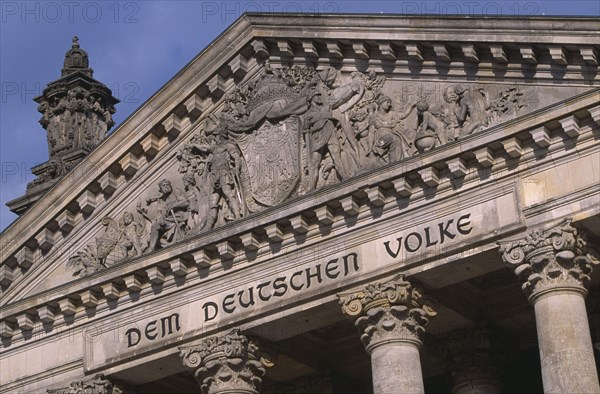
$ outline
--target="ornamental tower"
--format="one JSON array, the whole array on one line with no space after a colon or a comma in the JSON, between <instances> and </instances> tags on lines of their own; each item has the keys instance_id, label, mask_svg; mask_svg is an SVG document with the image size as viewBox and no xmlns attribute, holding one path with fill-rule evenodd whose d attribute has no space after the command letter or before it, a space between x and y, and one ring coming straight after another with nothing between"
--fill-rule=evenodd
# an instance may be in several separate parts
<instances>
[{"instance_id":1,"label":"ornamental tower","mask_svg":"<svg viewBox=\"0 0 600 394\"><path fill-rule=\"evenodd\" d=\"M22 214L46 192L57 180L61 178L103 140L114 124L112 116L115 112L115 105L118 101L107 86L93 78L93 69L89 67L89 60L87 52L80 48L79 40L76 35L72 41L72 48L66 52L60 79L48 84L41 96L34 99L38 104L38 110L42 115L40 123L47 133L49 160L32 168L32 172L37 178L28 184L26 194L8 203L9 209L18 214Z\"/></svg>"}]
</instances>

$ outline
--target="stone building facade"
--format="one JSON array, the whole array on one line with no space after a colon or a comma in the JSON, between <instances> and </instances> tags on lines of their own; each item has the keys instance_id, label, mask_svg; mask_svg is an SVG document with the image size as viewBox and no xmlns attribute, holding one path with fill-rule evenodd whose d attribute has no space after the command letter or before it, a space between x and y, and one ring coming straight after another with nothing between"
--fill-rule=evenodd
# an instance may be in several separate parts
<instances>
[{"instance_id":1,"label":"stone building facade","mask_svg":"<svg viewBox=\"0 0 600 394\"><path fill-rule=\"evenodd\" d=\"M65 171L42 179L43 192L13 202L21 217L2 234L0 315L1 393L316 393L598 393L600 338L599 277L592 271L599 262L600 214L600 35L597 18L532 17L525 18L341 15L244 14L107 138L116 99L92 75L76 39L66 59L60 87L53 82L38 100L48 135L50 161L78 155ZM82 105L61 108L61 99Z\"/></svg>"}]
</instances>

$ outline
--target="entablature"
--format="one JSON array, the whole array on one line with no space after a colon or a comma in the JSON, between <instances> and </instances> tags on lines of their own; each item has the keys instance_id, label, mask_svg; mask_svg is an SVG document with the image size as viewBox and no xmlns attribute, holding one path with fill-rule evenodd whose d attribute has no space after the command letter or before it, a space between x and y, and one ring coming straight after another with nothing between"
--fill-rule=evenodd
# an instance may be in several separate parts
<instances>
[{"instance_id":1,"label":"entablature","mask_svg":"<svg viewBox=\"0 0 600 394\"><path fill-rule=\"evenodd\" d=\"M80 317L82 311L154 284L184 280L196 268L209 271L223 260L234 264L242 257L253 256L257 261L270 253L273 244L289 246L307 243L312 234L320 234L321 227L338 232L365 218L390 214L399 208L410 209L443 192L458 193L477 182L481 173L495 174L486 182L517 173L522 162L536 162L537 152L564 149L569 143L586 148L593 143L600 112L597 89L500 123L397 162L360 172L334 185L311 191L200 234L113 266L101 272L47 289L32 297L25 296L40 283L41 275L73 254L72 247L90 241L99 224L99 216L116 215L113 204L133 203L136 189L157 183L162 166L177 166L176 149L190 142L192 134L203 129L216 111L224 109L228 93L271 71L305 64L326 75L332 67L346 75L357 72L372 83L384 74L390 81L474 81L478 83L507 82L525 85L588 88L598 85L597 65L600 36L595 27L596 19L580 18L575 27L553 18L529 19L527 33L518 22L497 18L442 18L434 24L427 18L384 17L366 21L358 17L245 16L239 20L150 99L83 162L43 198L44 203L36 205L2 235L2 260L0 264L0 285L2 289L2 336L9 339L17 329L30 330L40 321L51 324L61 315Z\"/></svg>"},{"instance_id":2,"label":"entablature","mask_svg":"<svg viewBox=\"0 0 600 394\"><path fill-rule=\"evenodd\" d=\"M243 262L255 267L273 259L316 247L325 240L346 239L358 230L416 210L428 209L437 204L484 187L489 189L508 188L520 174L527 174L549 160L555 163L569 157L568 150L575 146L580 155L596 147L600 108L597 104L598 91L594 90L515 120L502 124L425 154L360 175L345 182L286 202L279 207L258 213L168 247L46 291L34 296L2 306L2 337L8 341L21 330L25 333L38 329L40 323L51 326L65 319L86 322L88 309L103 309L137 293L138 302L160 296L163 289L179 290L205 278L233 275L232 268ZM427 259L420 256L417 265L426 263ZM434 213L442 215L443 211L437 208ZM436 258L442 258L443 254L436 253Z\"/></svg>"}]
</instances>

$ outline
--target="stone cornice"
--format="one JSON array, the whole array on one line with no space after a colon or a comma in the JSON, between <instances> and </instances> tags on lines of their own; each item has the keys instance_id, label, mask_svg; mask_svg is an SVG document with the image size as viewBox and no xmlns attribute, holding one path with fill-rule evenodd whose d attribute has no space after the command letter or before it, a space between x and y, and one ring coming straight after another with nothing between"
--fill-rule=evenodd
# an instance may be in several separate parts
<instances>
[{"instance_id":1,"label":"stone cornice","mask_svg":"<svg viewBox=\"0 0 600 394\"><path fill-rule=\"evenodd\" d=\"M569 99L565 105L566 109L553 111L542 110L515 121L494 128L463 140L461 145L450 144L430 153L360 176L331 188L287 202L277 209L260 213L200 236L198 242L179 244L92 276L72 282L40 295L14 303L8 308L10 312L4 307L3 318L7 318L22 309L33 307L31 301L44 299L45 305L34 304L39 311L29 312L16 321L3 322L7 329L16 329L16 323L26 330L39 318L55 320L47 314L49 309L58 314L74 311L82 301L81 296L86 294L86 289L94 290L94 303L100 303L104 297L117 297L129 288L134 289L149 280L154 282L168 272L183 276L195 266L206 267L220 260L221 245L225 245L223 251L234 254L241 253L253 244L239 242L248 237L254 237L257 242L276 242L259 234L272 225L278 226L282 236L295 232L294 228L281 225L281 218L306 217L311 222L321 223L342 220L345 215L355 215L359 212L345 213L343 201L354 201L359 210L369 210L372 202L400 198L412 199L427 187L422 178L425 168L440 168L441 163L453 163L455 155L473 155L483 147L497 145L500 149L483 148L487 154L483 163L471 159L463 162L469 165L455 175L443 171L435 170L442 189L450 178L464 176L470 169L495 163L495 169L501 169L505 162L495 161L507 153L501 141L514 139L516 134L529 135L528 131L522 127L523 123L529 124L531 117L545 123L573 112L581 114L583 108L589 107L597 92L580 95L579 100ZM534 143L522 145L522 157L533 156ZM297 207L309 201L314 203L314 209L299 213ZM582 126L580 142L585 141L589 132ZM317 216L323 209L328 210L331 216ZM264 223L261 229L255 229L255 222ZM556 146L561 145L562 138L555 138ZM470 146L469 152L461 148L465 145ZM61 307L48 306L57 302ZM341 208L331 209L336 203ZM102 288L100 294L94 289ZM373 194L368 190L379 190ZM579 107L573 101L580 101Z\"/></svg>"},{"instance_id":2,"label":"stone cornice","mask_svg":"<svg viewBox=\"0 0 600 394\"><path fill-rule=\"evenodd\" d=\"M446 32L450 29L472 30L478 27L492 35L489 31L490 24L494 23L495 28L502 31L521 31L524 24L529 28L525 34L535 34L541 31L550 34L557 31L576 32L587 33L593 35L600 35L597 28L598 17L523 16L519 17L511 16L443 15L379 14L306 14L272 13L268 14L252 13L243 14L253 26L280 27L288 26L298 27L302 26L311 27L323 27L325 21L330 28L357 28L380 29L408 29L438 31ZM573 24L565 24L566 21L573 21Z\"/></svg>"}]
</instances>

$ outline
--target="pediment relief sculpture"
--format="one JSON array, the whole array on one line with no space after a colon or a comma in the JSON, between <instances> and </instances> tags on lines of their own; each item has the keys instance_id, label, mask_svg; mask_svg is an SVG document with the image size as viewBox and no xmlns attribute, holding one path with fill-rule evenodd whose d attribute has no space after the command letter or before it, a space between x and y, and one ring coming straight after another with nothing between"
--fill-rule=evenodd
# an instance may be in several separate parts
<instances>
[{"instance_id":1,"label":"pediment relief sculpture","mask_svg":"<svg viewBox=\"0 0 600 394\"><path fill-rule=\"evenodd\" d=\"M252 81L226 94L219 112L207 115L200 127L177 151L177 166L118 217L102 219L105 231L68 261L75 275L87 275L129 258L154 251L178 241L277 205L289 199L350 178L378 167L414 156L457 140L514 117L526 106L526 91L515 86L422 83L417 89L404 89L406 83L390 80L373 72L343 74L333 67L318 70L308 67L273 68L267 61L262 73Z\"/></svg>"}]
</instances>

